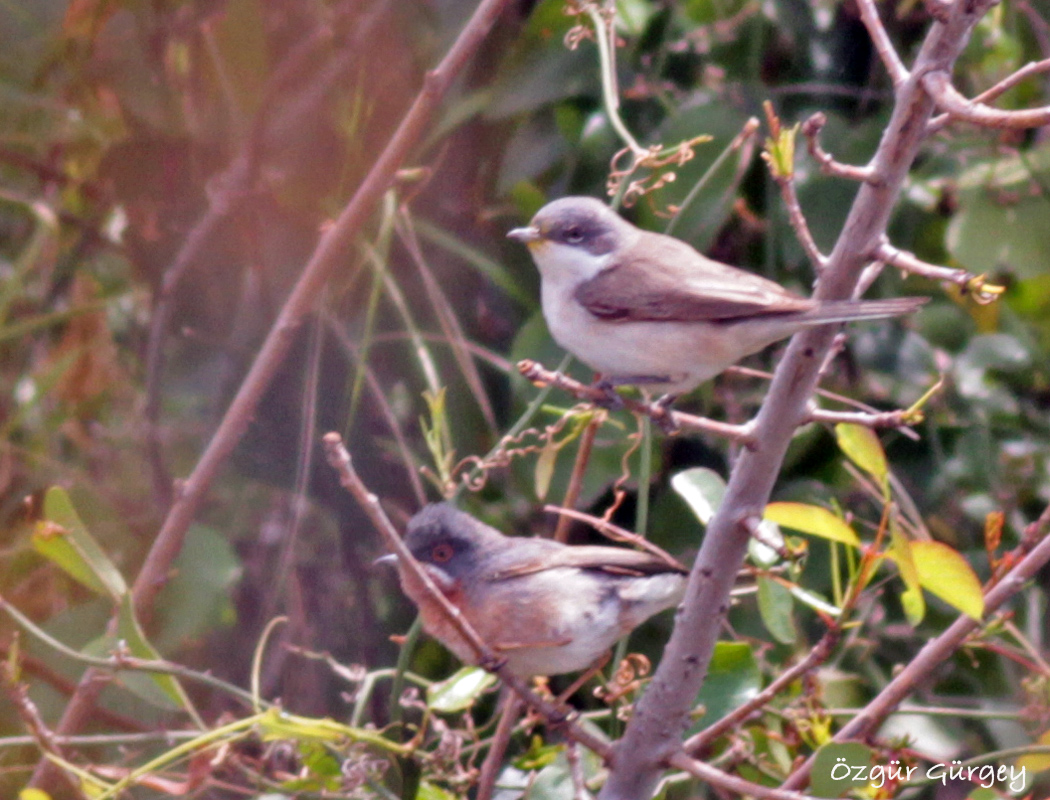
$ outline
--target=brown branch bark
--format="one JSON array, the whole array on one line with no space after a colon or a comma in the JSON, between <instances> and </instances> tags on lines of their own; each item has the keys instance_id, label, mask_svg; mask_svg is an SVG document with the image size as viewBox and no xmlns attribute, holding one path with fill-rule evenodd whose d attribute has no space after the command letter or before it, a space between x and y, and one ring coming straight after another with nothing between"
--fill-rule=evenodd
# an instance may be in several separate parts
<instances>
[{"instance_id":1,"label":"brown branch bark","mask_svg":"<svg viewBox=\"0 0 1050 800\"><path fill-rule=\"evenodd\" d=\"M923 85L940 109L944 111L951 119L991 128L1021 129L1041 126L1050 124L1050 107L1019 110L1002 110L993 108L974 100L970 100L958 92L952 85L949 70L935 70L924 75L922 81Z\"/></svg>"},{"instance_id":2,"label":"brown branch bark","mask_svg":"<svg viewBox=\"0 0 1050 800\"><path fill-rule=\"evenodd\" d=\"M760 515L769 498L788 445L814 391L822 363L837 333L829 328L814 328L794 336L778 369L756 420L754 446L742 452L731 474L722 506L710 523L692 571L675 627L651 684L637 706L623 738L617 743L608 780L600 796L602 800L634 800L650 796L666 763L678 753L694 700L704 677L726 612L734 576L745 557L749 536L745 523L748 518ZM893 113L871 164L876 180L861 185L838 240L818 281L814 296L820 299L848 299L872 253L881 241L909 169L925 137L935 104L920 83L922 74L950 70L976 24L991 5L991 0L967 3L954 3L944 21L932 24L911 72L896 88ZM880 52L892 71L894 61Z\"/></svg>"},{"instance_id":3,"label":"brown branch bark","mask_svg":"<svg viewBox=\"0 0 1050 800\"><path fill-rule=\"evenodd\" d=\"M185 534L215 477L247 429L260 399L288 352L296 332L332 271L345 261L345 254L378 201L395 179L396 174L420 142L449 87L470 60L510 0L482 0L439 65L425 75L421 89L387 145L334 224L325 232L281 311L223 419L190 476L179 487L178 494L152 546L132 588L133 608L140 619L152 605L183 545ZM58 735L68 735L82 728L107 677L91 668L83 676L56 729ZM45 760L38 765L30 785L47 790L57 779L56 770Z\"/></svg>"}]
</instances>

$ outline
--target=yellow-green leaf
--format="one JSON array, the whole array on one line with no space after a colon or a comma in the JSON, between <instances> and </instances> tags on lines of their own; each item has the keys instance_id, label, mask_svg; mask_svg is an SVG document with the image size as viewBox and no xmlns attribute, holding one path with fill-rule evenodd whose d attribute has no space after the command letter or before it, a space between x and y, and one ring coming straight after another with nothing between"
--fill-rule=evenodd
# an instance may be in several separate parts
<instances>
[{"instance_id":1,"label":"yellow-green leaf","mask_svg":"<svg viewBox=\"0 0 1050 800\"><path fill-rule=\"evenodd\" d=\"M911 625L916 626L921 622L925 615L925 601L922 594L919 574L914 561L911 548L911 542L891 519L892 557L897 565L906 588L901 594L900 598L908 620Z\"/></svg>"},{"instance_id":2,"label":"yellow-green leaf","mask_svg":"<svg viewBox=\"0 0 1050 800\"><path fill-rule=\"evenodd\" d=\"M839 447L848 458L860 468L876 479L884 497L888 497L888 466L884 450L878 437L870 428L854 424L840 423L835 426L836 439Z\"/></svg>"},{"instance_id":3,"label":"yellow-green leaf","mask_svg":"<svg viewBox=\"0 0 1050 800\"><path fill-rule=\"evenodd\" d=\"M20 791L19 800L51 800L50 795L42 790L35 788L27 788Z\"/></svg>"},{"instance_id":4,"label":"yellow-green leaf","mask_svg":"<svg viewBox=\"0 0 1050 800\"><path fill-rule=\"evenodd\" d=\"M1015 767L1034 773L1041 772L1050 768L1050 754L1036 753L1032 753L1019 757L1015 763ZM1036 741L1036 745L1046 746L1050 745L1050 730L1046 730Z\"/></svg>"},{"instance_id":5,"label":"yellow-green leaf","mask_svg":"<svg viewBox=\"0 0 1050 800\"><path fill-rule=\"evenodd\" d=\"M31 538L34 549L39 553L53 562L81 584L101 595L108 595L118 601L128 590L122 575L91 535L79 517L66 491L60 487L52 487L46 492L43 505L44 521L37 524Z\"/></svg>"},{"instance_id":6,"label":"yellow-green leaf","mask_svg":"<svg viewBox=\"0 0 1050 800\"><path fill-rule=\"evenodd\" d=\"M546 498L554 472L559 448L555 441L549 440L541 451L536 462L534 479L535 483L535 491L538 499L542 500Z\"/></svg>"},{"instance_id":7,"label":"yellow-green leaf","mask_svg":"<svg viewBox=\"0 0 1050 800\"><path fill-rule=\"evenodd\" d=\"M984 603L980 583L972 568L958 552L943 543L932 541L911 542L911 552L919 578L919 582L923 588L974 619L979 620L983 617Z\"/></svg>"},{"instance_id":8,"label":"yellow-green leaf","mask_svg":"<svg viewBox=\"0 0 1050 800\"><path fill-rule=\"evenodd\" d=\"M775 502L767 505L764 514L764 518L785 527L859 548L861 543L855 532L847 523L825 508L808 504L789 502Z\"/></svg>"},{"instance_id":9,"label":"yellow-green leaf","mask_svg":"<svg viewBox=\"0 0 1050 800\"><path fill-rule=\"evenodd\" d=\"M190 701L178 680L174 676L160 673L129 673L122 677L126 685L143 698L162 706L170 707L172 703L194 715L194 711ZM134 615L130 593L122 598L119 611L117 637L125 643L130 654L138 658L149 660L160 660L160 656L147 639ZM161 690L158 697L157 689Z\"/></svg>"},{"instance_id":10,"label":"yellow-green leaf","mask_svg":"<svg viewBox=\"0 0 1050 800\"><path fill-rule=\"evenodd\" d=\"M497 677L478 667L463 667L447 679L431 685L427 690L427 705L431 710L446 713L453 713L465 710L471 706L480 696L497 682Z\"/></svg>"}]
</instances>

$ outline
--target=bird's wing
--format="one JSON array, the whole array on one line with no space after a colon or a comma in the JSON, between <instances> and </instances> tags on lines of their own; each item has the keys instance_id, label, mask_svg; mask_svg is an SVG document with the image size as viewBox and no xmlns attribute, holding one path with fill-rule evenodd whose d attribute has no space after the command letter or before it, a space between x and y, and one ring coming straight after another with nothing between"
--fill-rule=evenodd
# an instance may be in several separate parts
<instances>
[{"instance_id":1,"label":"bird's wing","mask_svg":"<svg viewBox=\"0 0 1050 800\"><path fill-rule=\"evenodd\" d=\"M813 301L796 295L773 282L753 274L707 258L679 240L661 236L645 253L638 245L593 278L580 284L574 294L576 300L595 316L612 321L726 321L754 315L807 311L813 307Z\"/></svg>"},{"instance_id":2,"label":"bird's wing","mask_svg":"<svg viewBox=\"0 0 1050 800\"><path fill-rule=\"evenodd\" d=\"M603 571L610 574L640 576L668 573L687 573L686 569L680 565L670 563L652 554L625 548L596 545L582 545L551 548L533 558L520 559L513 565L497 571L489 580L520 576L557 568L572 567L580 569Z\"/></svg>"}]
</instances>

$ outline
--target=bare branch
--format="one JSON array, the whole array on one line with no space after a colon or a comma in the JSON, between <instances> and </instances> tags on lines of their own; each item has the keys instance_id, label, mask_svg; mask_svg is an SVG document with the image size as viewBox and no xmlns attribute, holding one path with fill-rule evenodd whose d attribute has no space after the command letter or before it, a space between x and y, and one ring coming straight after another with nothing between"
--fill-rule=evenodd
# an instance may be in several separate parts
<instances>
[{"instance_id":1,"label":"bare branch","mask_svg":"<svg viewBox=\"0 0 1050 800\"><path fill-rule=\"evenodd\" d=\"M668 758L669 765L686 772L703 781L721 789L735 796L760 798L758 800L815 800L811 796L795 791L787 791L783 789L763 786L726 773L701 761L695 760L683 752L678 752Z\"/></svg>"},{"instance_id":2,"label":"bare branch","mask_svg":"<svg viewBox=\"0 0 1050 800\"><path fill-rule=\"evenodd\" d=\"M978 630L982 622L962 614L946 631L926 644L919 652L865 708L835 735L834 741L839 742L867 738L884 719L898 707L903 700L934 673L934 668L950 656L968 636ZM1035 524L1030 525L1018 550L1027 551L1015 567L984 596L985 620L989 620L994 613L1020 590L1050 558L1050 537L1045 535L1050 520L1049 507ZM815 761L812 757L785 781L782 787L796 789L804 784Z\"/></svg>"},{"instance_id":3,"label":"bare branch","mask_svg":"<svg viewBox=\"0 0 1050 800\"><path fill-rule=\"evenodd\" d=\"M878 15L878 11L873 0L857 0L861 18L868 31L877 52L886 68L895 89L899 89L910 77L909 71L905 68L889 38L888 34Z\"/></svg>"},{"instance_id":4,"label":"bare branch","mask_svg":"<svg viewBox=\"0 0 1050 800\"><path fill-rule=\"evenodd\" d=\"M768 99L763 105L770 131L762 157L766 163L774 180L780 189L783 201L789 215L789 221L799 241L811 262L817 275L822 270L827 260L815 243L799 203L794 183L794 174L795 146L797 137L798 127L784 128L771 103Z\"/></svg>"},{"instance_id":5,"label":"bare branch","mask_svg":"<svg viewBox=\"0 0 1050 800\"><path fill-rule=\"evenodd\" d=\"M822 173L832 176L863 182L873 181L876 177L870 166L864 167L842 164L838 162L828 153L823 149L820 143L820 134L827 121L826 115L822 112L816 112L803 123L801 130L807 141L807 149L811 156L820 166Z\"/></svg>"},{"instance_id":6,"label":"bare branch","mask_svg":"<svg viewBox=\"0 0 1050 800\"><path fill-rule=\"evenodd\" d=\"M588 424L581 435L576 457L570 477L563 502L563 506L568 509L574 509L581 492L587 468L597 433L604 420L604 415L596 415ZM567 543L571 521L571 515L565 514L560 517L552 538L556 541Z\"/></svg>"},{"instance_id":7,"label":"bare branch","mask_svg":"<svg viewBox=\"0 0 1050 800\"><path fill-rule=\"evenodd\" d=\"M708 432L747 446L751 443L751 429L749 425L742 426L725 423L665 408L657 403L647 402L621 396L622 406L631 412L649 417L658 423L668 422L680 428ZM551 385L568 392L578 398L600 405L608 404L609 398L607 393L596 386L584 384L560 373L547 369L537 362L526 359L518 362L518 370L528 380L540 386Z\"/></svg>"},{"instance_id":8,"label":"bare branch","mask_svg":"<svg viewBox=\"0 0 1050 800\"><path fill-rule=\"evenodd\" d=\"M1044 126L1050 124L1050 107L1043 107L1021 110L1006 110L994 109L975 100L969 100L959 93L951 84L950 74L946 71L938 70L925 74L922 78L922 84L938 106L953 120L966 122L983 127L1011 129L1020 129Z\"/></svg>"},{"instance_id":9,"label":"bare branch","mask_svg":"<svg viewBox=\"0 0 1050 800\"><path fill-rule=\"evenodd\" d=\"M975 97L973 102L980 103L987 103L997 98L1028 78L1034 75L1050 71L1050 58L1036 62L1030 62L1006 78ZM951 121L951 116L946 113L933 118L928 127L929 132L933 133L940 130Z\"/></svg>"},{"instance_id":10,"label":"bare branch","mask_svg":"<svg viewBox=\"0 0 1050 800\"><path fill-rule=\"evenodd\" d=\"M750 700L722 718L685 741L682 747L687 754L694 754L706 747L727 732L735 728L752 713L769 702L796 680L808 672L826 661L839 640L840 632L836 629L829 629L815 647L800 661L782 673L767 687Z\"/></svg>"},{"instance_id":11,"label":"bare branch","mask_svg":"<svg viewBox=\"0 0 1050 800\"><path fill-rule=\"evenodd\" d=\"M954 269L932 264L921 260L911 253L897 248L885 240L875 250L875 258L880 261L909 273L959 286L965 293L973 297L976 303L987 304L998 299L1006 288L986 283L984 275L977 275L961 269Z\"/></svg>"},{"instance_id":12,"label":"bare branch","mask_svg":"<svg viewBox=\"0 0 1050 800\"><path fill-rule=\"evenodd\" d=\"M44 754L52 756L61 760L65 760L55 735L46 725L37 708L29 696L28 686L16 679L14 665L8 661L0 662L0 685L9 702L14 708L26 729L30 732L36 745ZM87 796L82 789L78 780L64 770L58 770L72 797L83 799Z\"/></svg>"}]
</instances>

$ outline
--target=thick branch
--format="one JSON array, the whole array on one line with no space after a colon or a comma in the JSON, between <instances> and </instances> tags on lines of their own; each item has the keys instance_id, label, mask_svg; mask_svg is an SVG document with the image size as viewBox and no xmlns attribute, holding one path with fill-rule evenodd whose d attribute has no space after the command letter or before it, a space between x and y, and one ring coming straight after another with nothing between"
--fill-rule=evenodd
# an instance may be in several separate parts
<instances>
[{"instance_id":1,"label":"thick branch","mask_svg":"<svg viewBox=\"0 0 1050 800\"><path fill-rule=\"evenodd\" d=\"M1018 129L1037 127L1050 124L1050 107L1021 110L1005 110L995 109L974 100L967 99L952 86L949 71L939 70L925 74L921 82L939 107L952 119L969 123L984 127Z\"/></svg>"},{"instance_id":2,"label":"thick branch","mask_svg":"<svg viewBox=\"0 0 1050 800\"><path fill-rule=\"evenodd\" d=\"M500 13L511 0L482 0L441 63L425 76L422 88L383 151L334 224L324 234L281 311L223 419L190 476L179 486L179 493L152 546L131 591L136 616L152 606L155 597L165 583L174 561L182 547L185 534L215 477L247 429L260 400L288 352L300 324L318 299L319 293L331 272L346 261L344 256L380 198L393 182L397 173L422 138L449 87L481 45ZM106 678L95 671L87 670L55 731L60 735L72 734L84 724ZM31 785L40 786L52 772L43 762L37 769Z\"/></svg>"},{"instance_id":3,"label":"thick branch","mask_svg":"<svg viewBox=\"0 0 1050 800\"><path fill-rule=\"evenodd\" d=\"M743 450L734 466L721 507L709 525L691 574L675 627L650 686L638 704L622 740L617 744L614 763L601 800L633 800L651 795L664 763L678 750L694 699L703 681L727 607L734 576L746 554L749 535L744 521L761 513L770 496L787 447L815 389L822 363L837 332L830 327L808 329L793 337L756 420L753 448ZM849 299L871 254L882 240L909 169L921 145L935 105L914 76L952 67L975 25L991 4L990 0L969 3L953 3L944 23L933 24L918 54L913 73L897 85L894 110L871 164L875 181L862 184L813 296L819 299ZM896 82L903 68L887 59Z\"/></svg>"}]
</instances>

